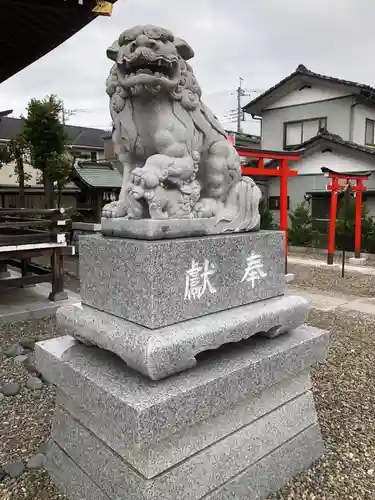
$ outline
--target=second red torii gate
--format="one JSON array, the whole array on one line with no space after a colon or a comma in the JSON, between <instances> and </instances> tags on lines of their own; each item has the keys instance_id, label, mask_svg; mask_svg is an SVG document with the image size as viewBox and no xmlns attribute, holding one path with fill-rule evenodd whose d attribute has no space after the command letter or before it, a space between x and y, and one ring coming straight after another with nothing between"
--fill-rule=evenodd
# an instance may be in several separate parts
<instances>
[{"instance_id":1,"label":"second red torii gate","mask_svg":"<svg viewBox=\"0 0 375 500\"><path fill-rule=\"evenodd\" d=\"M339 193L344 191L348 186L354 194L356 199L355 210L355 258L360 258L361 252L361 245L362 193L368 189L364 186L363 181L368 179L371 174L371 172L342 173L336 172L326 167L322 167L321 170L325 176L331 178L331 184L326 186L327 190L331 191L331 200L330 215L329 234L327 260L327 264L332 265L334 261L335 243L337 208L337 201ZM357 183L353 186L351 184L351 179ZM340 180L345 181L344 185L340 185Z\"/></svg>"}]
</instances>

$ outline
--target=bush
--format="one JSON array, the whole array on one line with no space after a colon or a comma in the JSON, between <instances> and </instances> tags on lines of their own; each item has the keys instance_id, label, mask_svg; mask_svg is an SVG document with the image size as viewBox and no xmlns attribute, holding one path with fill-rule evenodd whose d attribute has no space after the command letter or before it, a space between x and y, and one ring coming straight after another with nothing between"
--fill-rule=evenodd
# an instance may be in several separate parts
<instances>
[{"instance_id":1,"label":"bush","mask_svg":"<svg viewBox=\"0 0 375 500\"><path fill-rule=\"evenodd\" d=\"M336 225L336 245L337 249L344 250L342 249L353 251L354 249L355 237L355 199L351 197L346 205L345 201L343 197L340 201ZM361 249L370 253L375 253L375 222L373 218L368 215L368 210L365 202L362 206L361 243Z\"/></svg>"},{"instance_id":2,"label":"bush","mask_svg":"<svg viewBox=\"0 0 375 500\"><path fill-rule=\"evenodd\" d=\"M290 227L288 234L289 238L289 242L293 245L298 246L312 246L313 241L315 240L317 236L316 231L313 231L312 224L312 219L311 215L310 210L305 202L298 205L293 212L289 214L290 222L291 220Z\"/></svg>"},{"instance_id":3,"label":"bush","mask_svg":"<svg viewBox=\"0 0 375 500\"><path fill-rule=\"evenodd\" d=\"M270 230L278 228L273 219L273 214L271 213L273 212L268 209L267 204L265 200L261 200L260 204L259 205L260 219L261 217L260 224L260 228L264 230Z\"/></svg>"}]
</instances>

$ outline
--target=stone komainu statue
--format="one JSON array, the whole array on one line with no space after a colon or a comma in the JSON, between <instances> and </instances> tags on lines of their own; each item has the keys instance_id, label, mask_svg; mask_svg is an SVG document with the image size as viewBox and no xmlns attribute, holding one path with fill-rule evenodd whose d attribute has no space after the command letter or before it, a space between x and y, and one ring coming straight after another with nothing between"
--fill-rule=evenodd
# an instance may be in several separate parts
<instances>
[{"instance_id":1,"label":"stone komainu statue","mask_svg":"<svg viewBox=\"0 0 375 500\"><path fill-rule=\"evenodd\" d=\"M150 25L133 27L123 32L107 51L107 56L115 62L107 80L107 92L110 98L110 109L113 122L113 140L115 151L124 168L123 183L119 200L104 206L103 218L155 219L210 218L217 232L246 231L258 228L260 219L258 207L261 193L251 178L241 178L240 159L235 149L227 139L226 134L217 119L201 100L201 89L188 62L194 55L193 49L184 41L175 37L169 30Z\"/></svg>"}]
</instances>

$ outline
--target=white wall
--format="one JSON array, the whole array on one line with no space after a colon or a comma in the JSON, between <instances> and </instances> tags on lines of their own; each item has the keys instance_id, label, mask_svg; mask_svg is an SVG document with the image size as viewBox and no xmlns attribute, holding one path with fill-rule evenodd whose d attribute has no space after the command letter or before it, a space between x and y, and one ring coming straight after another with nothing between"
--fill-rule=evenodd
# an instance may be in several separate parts
<instances>
[{"instance_id":1,"label":"white wall","mask_svg":"<svg viewBox=\"0 0 375 500\"><path fill-rule=\"evenodd\" d=\"M0 185L17 185L18 181L17 177L15 173L15 163L9 163L11 164L6 164L0 168ZM26 181L26 186L33 186L39 184L38 179L40 176L40 172L29 165L25 163L24 168L26 174L30 176L30 180ZM90 149L86 148L74 148L73 151L90 154ZM98 160L104 159L104 149L97 152L97 156Z\"/></svg>"},{"instance_id":2,"label":"white wall","mask_svg":"<svg viewBox=\"0 0 375 500\"><path fill-rule=\"evenodd\" d=\"M321 167L327 167L338 172L358 172L371 170L375 172L375 154L373 159L369 156L369 160L358 159L354 157L351 157L335 151L331 152L328 151L323 153L319 151L315 153L307 156L296 162L291 163L291 167L299 172L300 175L313 174L321 174Z\"/></svg>"},{"instance_id":3,"label":"white wall","mask_svg":"<svg viewBox=\"0 0 375 500\"><path fill-rule=\"evenodd\" d=\"M292 91L287 95L283 97L276 102L270 105L266 109L273 109L287 106L291 106L333 99L350 95L348 92L346 92L325 86L319 85L315 85L310 88L305 87L300 90L297 89Z\"/></svg>"},{"instance_id":4,"label":"white wall","mask_svg":"<svg viewBox=\"0 0 375 500\"><path fill-rule=\"evenodd\" d=\"M11 163L3 166L0 170L0 185L14 185L18 184L18 180L15 171L15 163ZM26 163L24 167L25 174L30 175L31 179L24 183L27 185L34 185L38 184L37 180L39 172Z\"/></svg>"},{"instance_id":5,"label":"white wall","mask_svg":"<svg viewBox=\"0 0 375 500\"><path fill-rule=\"evenodd\" d=\"M350 108L354 97L350 96L328 101L322 101L313 103L281 108L265 110L262 114L262 124L261 149L283 151L284 129L284 123L287 122L322 117L327 117L327 128L329 132L340 135L345 140L349 140L350 132Z\"/></svg>"},{"instance_id":6,"label":"white wall","mask_svg":"<svg viewBox=\"0 0 375 500\"><path fill-rule=\"evenodd\" d=\"M352 141L356 143L361 145L365 145L366 119L370 119L375 121L375 109L371 107L360 104L358 104L354 107L353 116L353 126Z\"/></svg>"}]
</instances>

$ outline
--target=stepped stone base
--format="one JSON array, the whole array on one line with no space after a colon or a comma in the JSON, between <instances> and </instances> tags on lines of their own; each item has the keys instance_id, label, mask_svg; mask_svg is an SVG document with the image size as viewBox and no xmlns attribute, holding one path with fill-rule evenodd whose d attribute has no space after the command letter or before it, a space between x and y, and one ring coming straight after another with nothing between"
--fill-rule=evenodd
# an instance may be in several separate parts
<instances>
[{"instance_id":1,"label":"stepped stone base","mask_svg":"<svg viewBox=\"0 0 375 500\"><path fill-rule=\"evenodd\" d=\"M152 379L157 380L195 366L197 355L202 352L219 347L229 342L237 342L257 334L273 338L299 326L305 322L310 305L304 298L296 296L283 296L236 308L153 330L144 327L90 307L77 304L60 308L57 314L57 323L62 334L69 334L86 344L98 346L114 353L124 360L128 366Z\"/></svg>"},{"instance_id":2,"label":"stepped stone base","mask_svg":"<svg viewBox=\"0 0 375 500\"><path fill-rule=\"evenodd\" d=\"M311 366L325 357L328 340L327 332L304 326L271 340L257 336L201 356L195 368L158 382L154 382L127 368L121 360L101 349L85 346L67 336L36 344L37 369L58 388L58 408L47 458L47 468L56 483L70 500L129 500L198 500L261 499L279 488L292 476L308 466L323 453L323 445L316 418L309 374Z\"/></svg>"}]
</instances>

